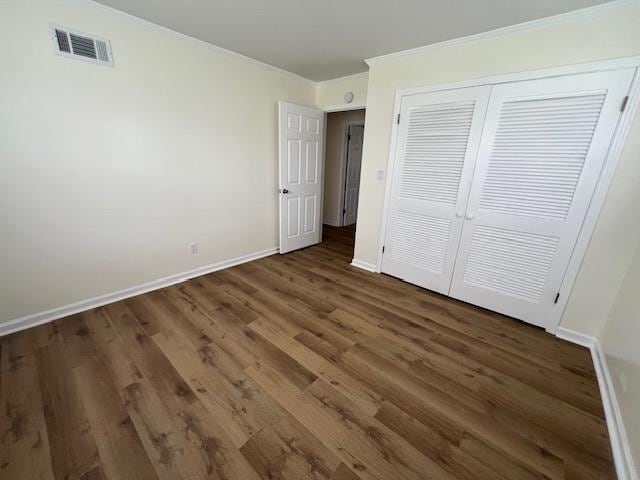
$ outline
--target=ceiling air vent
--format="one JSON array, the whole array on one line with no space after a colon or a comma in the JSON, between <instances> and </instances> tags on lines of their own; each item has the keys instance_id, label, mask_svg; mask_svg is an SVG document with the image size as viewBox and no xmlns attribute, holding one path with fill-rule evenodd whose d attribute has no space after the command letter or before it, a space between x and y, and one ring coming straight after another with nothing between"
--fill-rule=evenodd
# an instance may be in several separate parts
<instances>
[{"instance_id":1,"label":"ceiling air vent","mask_svg":"<svg viewBox=\"0 0 640 480\"><path fill-rule=\"evenodd\" d=\"M104 39L56 25L50 25L51 36L56 52L61 55L104 65L114 66L111 46L109 40Z\"/></svg>"}]
</instances>

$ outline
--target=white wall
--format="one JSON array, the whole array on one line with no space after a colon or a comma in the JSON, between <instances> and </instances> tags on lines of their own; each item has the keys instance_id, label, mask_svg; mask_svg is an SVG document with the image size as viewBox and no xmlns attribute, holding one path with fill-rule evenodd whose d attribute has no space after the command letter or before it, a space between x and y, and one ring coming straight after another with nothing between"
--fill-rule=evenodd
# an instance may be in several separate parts
<instances>
[{"instance_id":1,"label":"white wall","mask_svg":"<svg viewBox=\"0 0 640 480\"><path fill-rule=\"evenodd\" d=\"M376 170L386 170L389 154L389 145L393 122L394 95L397 89L459 81L482 77L640 54L640 4L609 11L607 15L560 24L541 29L432 48L415 54L370 64L367 96L367 125L365 133L358 222L354 257L361 262L376 264L386 182L376 180ZM616 296L637 244L635 239L640 236L640 222L628 220L637 218L637 207L640 203L640 144L640 119L636 119L591 242L562 320L562 326L593 336L599 333ZM615 227L621 218L626 218L627 235L620 235Z\"/></svg>"},{"instance_id":2,"label":"white wall","mask_svg":"<svg viewBox=\"0 0 640 480\"><path fill-rule=\"evenodd\" d=\"M0 5L0 251L0 322L128 287L277 245L277 100L311 105L316 101L314 83L169 32L83 0L1 0ZM55 55L48 33L49 21L111 39L116 63L113 69ZM190 256L188 244L197 240L200 254Z\"/></svg>"},{"instance_id":3,"label":"white wall","mask_svg":"<svg viewBox=\"0 0 640 480\"><path fill-rule=\"evenodd\" d=\"M345 161L344 152L346 147L345 136L345 131L348 124L356 122L364 123L365 117L365 110L354 110L329 113L326 117L325 170L323 207L323 223L334 226L340 226L344 202Z\"/></svg>"},{"instance_id":4,"label":"white wall","mask_svg":"<svg viewBox=\"0 0 640 480\"><path fill-rule=\"evenodd\" d=\"M349 106L344 104L344 94L347 92L353 92L354 96L351 106L356 105L362 107L366 105L367 98L368 76L368 72L342 77L317 83L316 94L316 107L324 109L337 109Z\"/></svg>"},{"instance_id":5,"label":"white wall","mask_svg":"<svg viewBox=\"0 0 640 480\"><path fill-rule=\"evenodd\" d=\"M600 342L607 358L607 362L622 415L632 454L636 467L640 465L640 309L640 246L636 251L634 259L625 277L603 330L600 336ZM619 224L619 234L624 235L626 222ZM625 376L626 390L621 380L621 376Z\"/></svg>"}]
</instances>

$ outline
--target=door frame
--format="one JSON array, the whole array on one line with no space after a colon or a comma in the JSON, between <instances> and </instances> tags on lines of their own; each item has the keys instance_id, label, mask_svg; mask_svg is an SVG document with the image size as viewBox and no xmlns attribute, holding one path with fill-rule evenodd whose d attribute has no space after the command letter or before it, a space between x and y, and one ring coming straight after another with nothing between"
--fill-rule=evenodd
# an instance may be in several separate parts
<instances>
[{"instance_id":1,"label":"door frame","mask_svg":"<svg viewBox=\"0 0 640 480\"><path fill-rule=\"evenodd\" d=\"M348 158L349 141L349 134L351 126L365 126L365 121L359 120L346 122L343 134L343 146L340 160L341 174L340 182L342 185L340 192L340 201L341 209L339 225L340 227L344 226L344 221L346 202L347 173L349 156Z\"/></svg>"},{"instance_id":2,"label":"door frame","mask_svg":"<svg viewBox=\"0 0 640 480\"><path fill-rule=\"evenodd\" d=\"M618 164L634 117L640 102L640 55L624 58L527 71L523 72L503 74L456 82L449 82L440 84L396 90L393 114L387 166L383 210L378 242L378 254L375 271L381 273L383 250L390 210L391 192L396 156L396 147L398 139L398 126L397 121L403 97L430 92L521 81L583 73L613 70L625 68L636 68L625 110L621 114L588 209L560 288L558 302L553 310L547 331L556 334L589 243L599 215L604 203Z\"/></svg>"}]
</instances>

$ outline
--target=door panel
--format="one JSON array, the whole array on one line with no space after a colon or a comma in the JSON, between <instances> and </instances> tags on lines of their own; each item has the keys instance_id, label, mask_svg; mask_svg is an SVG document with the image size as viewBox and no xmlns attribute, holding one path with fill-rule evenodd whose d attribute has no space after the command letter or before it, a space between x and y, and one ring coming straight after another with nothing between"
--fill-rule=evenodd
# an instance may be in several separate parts
<instances>
[{"instance_id":1,"label":"door panel","mask_svg":"<svg viewBox=\"0 0 640 480\"><path fill-rule=\"evenodd\" d=\"M357 218L357 212L359 193L362 153L364 126L360 125L354 125L349 128L349 139L347 157L347 166L346 170L344 220L343 225L347 226L355 223Z\"/></svg>"},{"instance_id":2,"label":"door panel","mask_svg":"<svg viewBox=\"0 0 640 480\"><path fill-rule=\"evenodd\" d=\"M597 182L620 115L619 108L629 89L633 74L631 69L543 79L497 85L492 90L452 281L450 293L453 297L509 315L540 326L547 326L578 235Z\"/></svg>"},{"instance_id":3,"label":"door panel","mask_svg":"<svg viewBox=\"0 0 640 480\"><path fill-rule=\"evenodd\" d=\"M429 289L444 293L448 292L463 220L462 213L465 209L491 86L485 86L408 96L402 99L396 156L393 176L389 219L386 232L382 271Z\"/></svg>"},{"instance_id":4,"label":"door panel","mask_svg":"<svg viewBox=\"0 0 640 480\"><path fill-rule=\"evenodd\" d=\"M301 140L288 140L287 165L287 182L291 185L300 183L301 157Z\"/></svg>"},{"instance_id":5,"label":"door panel","mask_svg":"<svg viewBox=\"0 0 640 480\"><path fill-rule=\"evenodd\" d=\"M280 190L280 254L319 243L321 239L320 212L322 201L321 193L323 164L322 159L324 115L322 111L289 103L279 102L279 120L280 170L279 174Z\"/></svg>"}]
</instances>

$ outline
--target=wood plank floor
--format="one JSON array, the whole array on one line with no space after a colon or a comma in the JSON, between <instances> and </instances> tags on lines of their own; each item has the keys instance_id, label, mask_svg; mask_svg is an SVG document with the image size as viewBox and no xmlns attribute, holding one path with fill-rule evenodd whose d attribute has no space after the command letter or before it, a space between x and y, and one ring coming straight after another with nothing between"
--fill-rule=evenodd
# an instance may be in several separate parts
<instances>
[{"instance_id":1,"label":"wood plank floor","mask_svg":"<svg viewBox=\"0 0 640 480\"><path fill-rule=\"evenodd\" d=\"M0 479L297 479L361 480L386 479L602 479L615 478L602 406L589 352L520 322L425 291L384 275L371 274L350 267L354 230L326 228L323 244L283 256L273 256L41 326L0 339Z\"/></svg>"}]
</instances>

